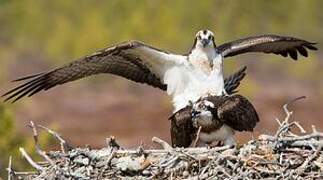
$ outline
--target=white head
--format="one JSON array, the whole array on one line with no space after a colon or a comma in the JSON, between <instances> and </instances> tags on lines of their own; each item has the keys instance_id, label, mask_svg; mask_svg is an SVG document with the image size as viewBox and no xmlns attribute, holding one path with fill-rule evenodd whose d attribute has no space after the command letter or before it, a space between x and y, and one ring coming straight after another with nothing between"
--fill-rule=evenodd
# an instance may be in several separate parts
<instances>
[{"instance_id":1,"label":"white head","mask_svg":"<svg viewBox=\"0 0 323 180\"><path fill-rule=\"evenodd\" d=\"M197 32L194 45L193 48L199 47L201 48L216 47L214 39L214 35L212 31L208 30L201 30Z\"/></svg>"},{"instance_id":2,"label":"white head","mask_svg":"<svg viewBox=\"0 0 323 180\"><path fill-rule=\"evenodd\" d=\"M215 108L215 105L211 102L205 99L206 100L200 100L196 103L193 106L192 114L193 126L197 127L200 126L207 126L205 127L212 125L213 121L213 117L214 118L212 113L211 110Z\"/></svg>"}]
</instances>

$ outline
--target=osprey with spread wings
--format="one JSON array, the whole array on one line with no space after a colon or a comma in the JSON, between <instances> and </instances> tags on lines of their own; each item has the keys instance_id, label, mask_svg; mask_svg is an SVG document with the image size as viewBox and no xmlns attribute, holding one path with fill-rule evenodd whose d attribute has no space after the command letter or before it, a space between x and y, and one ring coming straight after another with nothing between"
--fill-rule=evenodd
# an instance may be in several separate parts
<instances>
[{"instance_id":1,"label":"osprey with spread wings","mask_svg":"<svg viewBox=\"0 0 323 180\"><path fill-rule=\"evenodd\" d=\"M230 82L223 79L223 60L229 57L250 52L257 52L270 53L286 57L289 56L296 61L298 57L298 53L305 57L309 56L307 50L317 50L315 44L298 38L274 35L264 35L245 38L237 40L217 46L212 32L208 30L201 30L196 34L194 44L189 54L185 55L173 54L138 41L130 41L98 51L90 55L83 57L64 66L48 71L20 78L14 81L25 81L24 83L4 94L5 101L12 100L14 102L25 96L31 96L41 91L47 90L59 85L83 78L92 75L103 73L108 73L117 75L139 83L143 83L165 90L172 98L175 112L198 100L202 97L208 95L216 96L229 95L225 88Z\"/></svg>"}]
</instances>

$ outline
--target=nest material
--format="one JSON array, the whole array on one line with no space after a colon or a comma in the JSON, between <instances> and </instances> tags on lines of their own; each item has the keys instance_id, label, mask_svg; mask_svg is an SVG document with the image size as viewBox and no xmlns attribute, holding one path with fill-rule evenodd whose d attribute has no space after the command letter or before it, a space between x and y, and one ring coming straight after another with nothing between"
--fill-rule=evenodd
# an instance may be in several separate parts
<instances>
[{"instance_id":1,"label":"nest material","mask_svg":"<svg viewBox=\"0 0 323 180\"><path fill-rule=\"evenodd\" d=\"M22 178L23 179L323 179L323 158L322 153L323 139L323 133L317 132L313 125L312 132L308 133L295 121L289 123L292 113L287 108L288 104L284 104L284 109L286 116L283 121L277 120L279 127L275 135L262 135L255 139L241 146L231 147L225 146L221 147L207 148L191 147L193 148L173 148L166 142L158 138L152 140L160 145L163 149L153 149L145 150L140 146L134 150L127 150L120 147L113 137L107 141L108 146L104 148L95 150L88 148L74 148L67 146L65 141L58 134L51 130L42 126L37 126L46 130L57 138L61 143L61 151L56 151L44 152L39 148L37 138L38 134L35 125L31 122L30 126L33 130L37 153L44 158L44 162L34 162L23 148L19 148L22 154L35 170L34 172L18 172L14 170L10 159L8 169L8 179ZM290 131L298 127L300 133L297 135Z\"/></svg>"}]
</instances>

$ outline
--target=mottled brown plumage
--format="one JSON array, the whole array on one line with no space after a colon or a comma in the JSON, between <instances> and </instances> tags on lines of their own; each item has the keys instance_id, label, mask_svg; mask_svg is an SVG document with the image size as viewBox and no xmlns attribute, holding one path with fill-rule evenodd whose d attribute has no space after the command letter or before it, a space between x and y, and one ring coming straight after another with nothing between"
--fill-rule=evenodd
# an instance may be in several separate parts
<instances>
[{"instance_id":1,"label":"mottled brown plumage","mask_svg":"<svg viewBox=\"0 0 323 180\"><path fill-rule=\"evenodd\" d=\"M172 145L175 147L186 147L190 146L191 143L194 137L195 137L196 127L193 126L192 121L192 106L188 106L173 114L169 119L170 121L171 119L171 130L170 128Z\"/></svg>"},{"instance_id":2,"label":"mottled brown plumage","mask_svg":"<svg viewBox=\"0 0 323 180\"><path fill-rule=\"evenodd\" d=\"M193 122L194 110L193 106L195 105L188 106L174 113L170 118L171 122L171 134L172 146L177 147L188 147L196 137L198 126L201 127L201 132L208 133L214 132L221 128L224 124L230 127L235 130L240 131L253 131L256 124L259 120L258 114L252 105L244 96L238 95L226 96L208 96L197 101L196 104L206 100L212 103L215 107L205 107L212 113L213 117L212 122L197 122L197 127Z\"/></svg>"},{"instance_id":3,"label":"mottled brown plumage","mask_svg":"<svg viewBox=\"0 0 323 180\"><path fill-rule=\"evenodd\" d=\"M201 99L202 100L206 99L214 104L216 108L212 108L212 113L217 120L226 124L235 130L240 131L253 131L254 128L259 120L258 114L253 106L246 98L242 96L237 94L238 95L226 96L209 96L205 98Z\"/></svg>"},{"instance_id":4,"label":"mottled brown plumage","mask_svg":"<svg viewBox=\"0 0 323 180\"><path fill-rule=\"evenodd\" d=\"M149 65L133 53L128 53L127 50L137 48L142 46L151 48L164 54L165 52L149 46L137 41L129 41L131 42L122 43L116 46L98 51L88 56L81 58L62 67L46 72L24 77L14 80L15 81L19 81L28 80L28 81L4 94L3 96L8 96L5 101L15 98L13 102L14 102L25 96L31 96L43 90L47 90L55 86L83 78L91 75L103 73L109 73L117 75L136 82L143 83L165 90L166 90L166 85L162 83L158 77L149 69Z\"/></svg>"}]
</instances>

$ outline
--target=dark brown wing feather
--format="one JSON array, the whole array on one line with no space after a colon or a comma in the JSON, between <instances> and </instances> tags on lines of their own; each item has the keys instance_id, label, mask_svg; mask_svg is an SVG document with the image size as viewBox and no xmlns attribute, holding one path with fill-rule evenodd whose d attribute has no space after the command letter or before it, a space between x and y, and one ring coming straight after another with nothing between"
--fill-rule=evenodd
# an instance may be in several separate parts
<instances>
[{"instance_id":1,"label":"dark brown wing feather","mask_svg":"<svg viewBox=\"0 0 323 180\"><path fill-rule=\"evenodd\" d=\"M253 131L254 128L259 120L258 114L251 103L244 97L240 95L234 95L230 96L209 96L201 99L198 101L207 100L214 104L214 109L210 109L210 110L214 116L215 120L225 124L238 131ZM193 126L192 117L192 106L188 106L173 114L170 118L171 122L171 131L172 147L187 147L191 144L194 139L196 135L197 129ZM214 127L203 127L205 129L212 128ZM219 123L215 122L213 123ZM217 125L213 124L211 125Z\"/></svg>"},{"instance_id":2,"label":"dark brown wing feather","mask_svg":"<svg viewBox=\"0 0 323 180\"><path fill-rule=\"evenodd\" d=\"M4 94L6 97L5 101L12 99L14 102L25 96L31 96L43 90L47 90L55 86L59 85L92 75L102 73L109 73L121 76L130 80L141 83L145 83L154 87L157 87L166 91L166 87L155 74L151 72L147 65L140 58L123 52L125 50L145 45L141 44L143 43L131 41L131 42L121 44L117 46L101 50L89 56L82 58L64 66L50 71L20 78L14 81L21 81L26 80L28 81ZM149 48L156 49L148 46Z\"/></svg>"},{"instance_id":3,"label":"dark brown wing feather","mask_svg":"<svg viewBox=\"0 0 323 180\"><path fill-rule=\"evenodd\" d=\"M273 35L261 35L259 36L249 37L226 43L221 45L215 49L225 57L235 56L236 55L251 52L256 52L271 53L279 55L286 57L289 55L292 59L297 60L297 54L299 53L303 56L307 57L308 55L307 49L312 50L318 50L314 45L317 43L312 43L305 40L300 39L292 37Z\"/></svg>"},{"instance_id":4,"label":"dark brown wing feather","mask_svg":"<svg viewBox=\"0 0 323 180\"><path fill-rule=\"evenodd\" d=\"M247 66L243 66L240 70L226 78L225 77L224 83L224 87L227 93L229 94L233 94L237 92L236 90L239 85L240 85L240 81L245 77L246 73Z\"/></svg>"},{"instance_id":5,"label":"dark brown wing feather","mask_svg":"<svg viewBox=\"0 0 323 180\"><path fill-rule=\"evenodd\" d=\"M170 128L172 145L174 147L189 147L195 136L196 130L197 129L193 126L192 119L192 106L188 106L184 108L174 113L169 119L170 121L171 119L171 130Z\"/></svg>"},{"instance_id":6,"label":"dark brown wing feather","mask_svg":"<svg viewBox=\"0 0 323 180\"><path fill-rule=\"evenodd\" d=\"M218 116L219 119L232 128L239 131L253 131L254 127L255 127L257 122L259 122L259 118L257 113L255 109L251 103L244 97L240 95L232 95L234 96L227 97L223 97L223 103L219 106L217 110Z\"/></svg>"}]
</instances>

